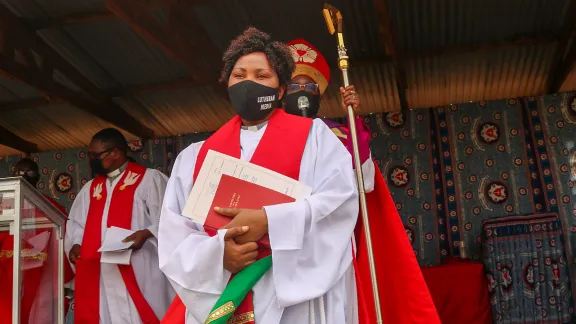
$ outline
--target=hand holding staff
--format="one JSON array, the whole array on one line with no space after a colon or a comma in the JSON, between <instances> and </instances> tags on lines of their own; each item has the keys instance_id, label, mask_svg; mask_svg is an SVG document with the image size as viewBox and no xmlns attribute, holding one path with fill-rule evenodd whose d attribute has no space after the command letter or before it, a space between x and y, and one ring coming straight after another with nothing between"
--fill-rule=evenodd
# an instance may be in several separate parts
<instances>
[{"instance_id":1,"label":"hand holding staff","mask_svg":"<svg viewBox=\"0 0 576 324\"><path fill-rule=\"evenodd\" d=\"M355 122L353 105L348 105L347 109L350 128L350 136L352 136L353 152L360 202L361 213L365 231L373 292L377 323L382 324L382 318L374 259L367 205L362 170L358 145L356 125ZM342 73L343 81L345 88L349 86L348 69L348 57L343 38L342 20L342 16L339 10L325 3L323 11L324 16L330 34L337 32L338 46L338 66Z\"/></svg>"}]
</instances>

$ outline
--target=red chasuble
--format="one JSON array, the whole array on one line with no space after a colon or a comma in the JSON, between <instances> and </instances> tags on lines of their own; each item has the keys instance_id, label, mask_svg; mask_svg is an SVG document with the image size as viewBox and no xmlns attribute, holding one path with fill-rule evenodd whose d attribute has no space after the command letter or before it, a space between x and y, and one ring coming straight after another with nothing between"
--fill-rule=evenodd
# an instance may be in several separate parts
<instances>
[{"instance_id":1,"label":"red chasuble","mask_svg":"<svg viewBox=\"0 0 576 324\"><path fill-rule=\"evenodd\" d=\"M106 176L98 176L92 182L90 189L90 206L88 212L81 249L81 258L76 261L75 304L75 322L85 324L99 324L100 261L101 253L97 251L101 247L103 214L107 199L106 181L108 181ZM134 199L135 193L143 178L146 171L145 167L130 162L118 183L114 188L108 212L107 227L115 226L126 229L131 229ZM146 300L139 288L132 265L118 265L123 281L143 323L146 324L159 323L158 319Z\"/></svg>"},{"instance_id":2,"label":"red chasuble","mask_svg":"<svg viewBox=\"0 0 576 324\"><path fill-rule=\"evenodd\" d=\"M252 157L250 162L282 174L296 180L299 179L301 161L312 123L311 119L286 114L283 110L277 109L270 118L265 132ZM194 173L194 180L198 174L208 150L213 150L239 159L241 155L240 140L241 119L236 116L210 137L202 146L197 156ZM161 323L178 324L184 324L186 308L177 295ZM248 313L253 312L252 295L250 292L229 321L235 323ZM242 321L241 323L253 324L254 321ZM265 256L263 252L258 256Z\"/></svg>"},{"instance_id":3,"label":"red chasuble","mask_svg":"<svg viewBox=\"0 0 576 324\"><path fill-rule=\"evenodd\" d=\"M374 190L366 195L373 249L378 281L381 310L384 323L405 324L431 324L440 323L435 307L401 220L383 177L377 165L374 165L375 173ZM359 316L359 323L376 323L376 318L366 242L361 214L359 215L355 233L357 248L357 258L354 263L356 275L357 285ZM345 146L350 147L348 140L350 135L348 128L331 122L325 121ZM370 145L360 141L359 145Z\"/></svg>"}]
</instances>

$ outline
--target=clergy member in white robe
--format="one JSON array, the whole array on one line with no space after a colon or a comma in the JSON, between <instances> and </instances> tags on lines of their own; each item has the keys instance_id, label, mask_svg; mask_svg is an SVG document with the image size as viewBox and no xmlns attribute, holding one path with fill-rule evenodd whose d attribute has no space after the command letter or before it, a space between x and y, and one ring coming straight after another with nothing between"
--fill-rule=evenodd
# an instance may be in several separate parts
<instances>
[{"instance_id":1,"label":"clergy member in white robe","mask_svg":"<svg viewBox=\"0 0 576 324\"><path fill-rule=\"evenodd\" d=\"M83 323L89 322L107 324L135 324L145 322L154 322L159 323L176 293L160 270L158 264L157 237L159 217L168 178L162 173L153 169L148 169L128 161L126 140L117 129L105 129L95 135L89 147L92 171L98 175L83 187L75 200L70 212L65 242L66 251L70 257L70 261L76 263L76 296L75 321ZM134 242L130 261L131 267L99 262L100 253L94 253L91 257L96 259L92 265L100 268L99 272L91 273L91 277L100 277L96 287L83 288L81 283L83 275L82 271L90 271L93 267L88 269L79 267L79 262L87 262L87 235L94 234L93 240L100 242L92 247L96 250L104 239L107 229L112 224L136 232L126 239ZM101 216L91 234L86 228L90 221L89 216L94 217ZM95 203L101 204L101 209L93 212L93 208ZM119 223L112 218L123 219L123 226ZM130 196L118 198L122 193ZM110 208L115 208L117 212L113 212ZM93 293L100 296L88 296ZM124 215L131 210L131 215ZM132 276L131 287L129 280Z\"/></svg>"},{"instance_id":2,"label":"clergy member in white robe","mask_svg":"<svg viewBox=\"0 0 576 324\"><path fill-rule=\"evenodd\" d=\"M182 216L182 212L207 149L212 149L274 170L277 163L296 168L296 179L312 187L312 195L297 202L265 207L272 259L272 266L253 287L253 317L258 324L328 323L335 324L357 322L351 237L358 216L358 197L350 155L330 129L321 121L288 115L279 109L267 109L265 97L272 101L283 94L283 84L290 79L293 63L284 45L270 40L268 35L252 28L234 41L224 56L225 68L223 79L227 80L232 103L238 115L206 141L193 144L180 153L174 166L165 196L159 230L159 250L160 266L175 288L186 310L185 320L187 324L204 323L226 286L232 274L226 267L225 250L228 244L236 244L225 238L228 230L222 229L214 236L209 236L201 226ZM184 323L184 314L179 318L170 313L178 308L173 304L162 323ZM228 65L227 58L235 61ZM232 323L240 319L231 317Z\"/></svg>"}]
</instances>

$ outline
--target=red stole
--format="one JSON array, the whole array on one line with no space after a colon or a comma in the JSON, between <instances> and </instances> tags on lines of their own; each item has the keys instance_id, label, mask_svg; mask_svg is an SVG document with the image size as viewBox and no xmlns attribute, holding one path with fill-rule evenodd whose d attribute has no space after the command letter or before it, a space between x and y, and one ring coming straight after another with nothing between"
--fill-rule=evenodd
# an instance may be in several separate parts
<instances>
[{"instance_id":1,"label":"red stole","mask_svg":"<svg viewBox=\"0 0 576 324\"><path fill-rule=\"evenodd\" d=\"M440 324L440 320L401 220L379 168L375 165L376 172L374 190L366 195L374 256L377 275L381 309L384 323L407 324ZM356 234L358 243L357 268L357 280L360 323L376 323L373 295L364 230L361 217L359 217Z\"/></svg>"},{"instance_id":2,"label":"red stole","mask_svg":"<svg viewBox=\"0 0 576 324\"><path fill-rule=\"evenodd\" d=\"M312 123L311 119L286 114L283 110L277 109L270 118L264 134L251 158L250 162L277 172L294 179L299 179L301 161ZM213 150L239 159L241 155L240 140L241 119L236 116L217 131L203 144L197 156L194 173L194 179L196 178L208 151ZM185 324L186 307L177 295L161 323L180 324ZM252 311L252 296L250 292L229 321L233 321L235 317ZM251 321L241 323L255 323Z\"/></svg>"},{"instance_id":3,"label":"red stole","mask_svg":"<svg viewBox=\"0 0 576 324\"><path fill-rule=\"evenodd\" d=\"M90 189L90 206L88 212L81 249L81 258L76 261L75 304L75 322L86 324L99 324L100 259L101 253L96 251L101 247L103 214L107 199L106 181L108 177L98 176L92 182ZM131 230L134 198L136 190L143 178L146 171L145 167L130 162L127 168L113 191L108 214L107 227L114 226ZM130 296L136 307L143 324L159 323L158 319L141 292L136 279L132 265L117 265Z\"/></svg>"}]
</instances>

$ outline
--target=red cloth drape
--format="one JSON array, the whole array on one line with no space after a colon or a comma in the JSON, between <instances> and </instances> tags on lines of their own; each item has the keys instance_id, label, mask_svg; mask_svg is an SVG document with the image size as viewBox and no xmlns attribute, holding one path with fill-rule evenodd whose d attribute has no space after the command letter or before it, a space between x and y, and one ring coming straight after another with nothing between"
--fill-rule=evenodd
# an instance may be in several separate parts
<instances>
[{"instance_id":1,"label":"red cloth drape","mask_svg":"<svg viewBox=\"0 0 576 324\"><path fill-rule=\"evenodd\" d=\"M421 269L443 324L458 324L462 323L471 324L487 324L492 323L492 317L488 294L487 283L484 274L483 266L478 263L452 261L447 264L438 266L428 267Z\"/></svg>"}]
</instances>

